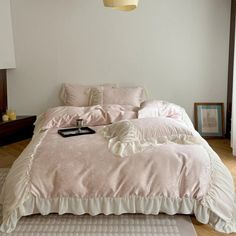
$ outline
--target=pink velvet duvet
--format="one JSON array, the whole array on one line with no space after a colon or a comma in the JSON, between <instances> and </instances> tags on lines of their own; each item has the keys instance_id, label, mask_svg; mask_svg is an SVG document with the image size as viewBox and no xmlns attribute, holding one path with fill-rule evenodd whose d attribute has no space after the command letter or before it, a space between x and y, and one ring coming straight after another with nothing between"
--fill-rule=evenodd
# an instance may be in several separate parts
<instances>
[{"instance_id":1,"label":"pink velvet duvet","mask_svg":"<svg viewBox=\"0 0 236 236\"><path fill-rule=\"evenodd\" d=\"M130 213L157 214L161 212L169 214L194 214L199 222L211 224L216 230L227 233L236 232L236 206L233 180L229 172L217 155L192 127L186 125L183 132L188 132L185 139L183 133L174 139L162 132L160 136L165 136L164 142L155 142L155 145L146 145L144 150L123 158L112 153L109 148L108 141L102 134L105 125L115 122L120 119L137 119L135 109L129 107L113 106L103 107L98 106L86 109L88 126L90 122L95 126L94 117L102 116L103 121L109 119L106 124L91 127L98 132L93 135L88 135L65 138L58 135L57 131L58 127L64 127L73 125L74 117L85 115L85 110L74 108L76 116L69 112L67 108L56 108L43 115L37 123L37 131L29 145L13 165L6 180L1 196L1 202L3 206L3 222L1 226L1 231L10 232L15 229L18 220L23 216L39 213L43 215L54 213L62 214L71 213L78 215L88 213L92 215L103 214L117 214ZM178 123L183 129L184 121L174 122L172 129L179 130Z\"/></svg>"}]
</instances>

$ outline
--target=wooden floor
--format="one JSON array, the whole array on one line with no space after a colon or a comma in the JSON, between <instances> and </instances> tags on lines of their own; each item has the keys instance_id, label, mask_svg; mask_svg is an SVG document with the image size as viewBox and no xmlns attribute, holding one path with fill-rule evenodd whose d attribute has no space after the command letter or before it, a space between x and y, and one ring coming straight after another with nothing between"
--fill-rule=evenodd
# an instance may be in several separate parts
<instances>
[{"instance_id":1,"label":"wooden floor","mask_svg":"<svg viewBox=\"0 0 236 236\"><path fill-rule=\"evenodd\" d=\"M226 166L228 167L232 174L234 179L235 185L236 187L236 157L233 157L231 153L232 153L229 140L221 139L217 139L219 140L209 140L209 143L213 148L219 155ZM14 161L24 149L29 142L29 140L24 140L26 141L23 141L6 146L0 147L0 168L2 168L11 167L11 166ZM196 231L198 236L215 236L226 235L215 231L208 225L204 225L197 222L193 216L192 219ZM236 232L235 234L231 234L231 235L236 236Z\"/></svg>"}]
</instances>

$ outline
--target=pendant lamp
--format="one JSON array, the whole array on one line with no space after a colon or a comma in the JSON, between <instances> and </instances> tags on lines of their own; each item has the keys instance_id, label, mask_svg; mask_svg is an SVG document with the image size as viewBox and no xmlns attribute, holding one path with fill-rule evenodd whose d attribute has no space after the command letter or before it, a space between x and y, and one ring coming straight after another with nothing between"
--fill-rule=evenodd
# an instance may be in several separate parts
<instances>
[{"instance_id":1,"label":"pendant lamp","mask_svg":"<svg viewBox=\"0 0 236 236\"><path fill-rule=\"evenodd\" d=\"M138 4L138 0L103 0L105 8L106 7L110 7L114 9L125 11L130 11L135 9L136 7L137 9Z\"/></svg>"}]
</instances>

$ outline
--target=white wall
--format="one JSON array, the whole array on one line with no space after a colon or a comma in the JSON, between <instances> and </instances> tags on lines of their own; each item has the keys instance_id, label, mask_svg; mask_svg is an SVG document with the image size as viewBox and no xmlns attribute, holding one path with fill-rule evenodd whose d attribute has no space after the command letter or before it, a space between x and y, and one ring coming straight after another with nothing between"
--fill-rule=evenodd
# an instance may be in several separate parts
<instances>
[{"instance_id":1,"label":"white wall","mask_svg":"<svg viewBox=\"0 0 236 236\"><path fill-rule=\"evenodd\" d=\"M0 0L0 69L13 68L15 67L15 63L14 48L13 44L12 25L11 20L10 1L8 0Z\"/></svg>"},{"instance_id":2,"label":"white wall","mask_svg":"<svg viewBox=\"0 0 236 236\"><path fill-rule=\"evenodd\" d=\"M236 156L236 61L234 58L234 63L233 80L233 85L232 102L232 110L231 127L231 146L233 150L233 155ZM236 46L234 49L234 55L236 55ZM236 37L235 39L235 46L236 44ZM236 29L236 24L235 26L235 31Z\"/></svg>"},{"instance_id":3,"label":"white wall","mask_svg":"<svg viewBox=\"0 0 236 236\"><path fill-rule=\"evenodd\" d=\"M61 83L65 81L85 84L116 83L124 85L144 85L150 93L151 98L165 99L179 104L186 108L191 117L193 113L193 102L226 102L230 14L230 0L140 0L140 4L138 9L130 13L117 11L103 7L102 0L11 0L12 10L13 27L15 42L17 69L8 72L9 106L22 114L37 114L43 111L48 107L59 104L58 94Z\"/></svg>"}]
</instances>

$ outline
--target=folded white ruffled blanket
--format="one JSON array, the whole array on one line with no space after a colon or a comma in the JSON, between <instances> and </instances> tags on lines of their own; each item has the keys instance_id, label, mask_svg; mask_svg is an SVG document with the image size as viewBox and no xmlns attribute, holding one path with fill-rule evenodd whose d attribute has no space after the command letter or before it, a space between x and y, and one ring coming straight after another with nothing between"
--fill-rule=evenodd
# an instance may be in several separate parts
<instances>
[{"instance_id":1,"label":"folded white ruffled blanket","mask_svg":"<svg viewBox=\"0 0 236 236\"><path fill-rule=\"evenodd\" d=\"M162 144L171 142L181 144L196 144L199 139L198 133L192 129L188 128L183 122L170 118L157 117L159 118L146 118L120 121L113 124L107 126L103 128L100 132L108 141L108 147L113 154L117 155L122 157L131 156L136 153L141 152L149 148Z\"/></svg>"}]
</instances>

